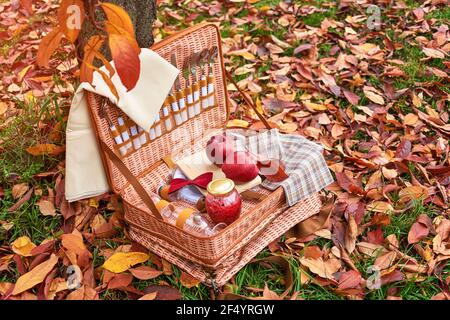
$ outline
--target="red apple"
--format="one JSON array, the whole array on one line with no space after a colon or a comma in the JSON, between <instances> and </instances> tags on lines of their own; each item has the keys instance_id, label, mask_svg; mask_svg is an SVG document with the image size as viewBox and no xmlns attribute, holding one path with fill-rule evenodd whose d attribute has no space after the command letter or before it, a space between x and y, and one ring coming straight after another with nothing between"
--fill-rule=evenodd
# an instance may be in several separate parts
<instances>
[{"instance_id":1,"label":"red apple","mask_svg":"<svg viewBox=\"0 0 450 320\"><path fill-rule=\"evenodd\" d=\"M207 144L206 149L206 153L210 161L215 164L219 166L223 164L228 155L232 154L235 150L233 141L224 134L219 134L221 135L216 135L211 137Z\"/></svg>"},{"instance_id":2,"label":"red apple","mask_svg":"<svg viewBox=\"0 0 450 320\"><path fill-rule=\"evenodd\" d=\"M232 180L236 183L245 183L250 181L257 177L259 173L259 170L257 165L257 161L256 157L252 154L246 151L236 151L226 159L225 163L221 167L226 177Z\"/></svg>"}]
</instances>

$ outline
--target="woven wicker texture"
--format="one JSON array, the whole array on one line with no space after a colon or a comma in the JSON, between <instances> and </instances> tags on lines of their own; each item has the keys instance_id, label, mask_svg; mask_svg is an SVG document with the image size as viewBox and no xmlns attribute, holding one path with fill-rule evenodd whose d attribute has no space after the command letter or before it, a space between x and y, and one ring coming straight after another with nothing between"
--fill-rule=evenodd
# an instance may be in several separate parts
<instances>
[{"instance_id":1,"label":"woven wicker texture","mask_svg":"<svg viewBox=\"0 0 450 320\"><path fill-rule=\"evenodd\" d=\"M223 285L235 274L270 243L295 225L303 220L305 215L315 215L320 211L321 203L317 193L311 197L301 201L296 205L286 210L279 208L275 214L279 216L259 234L244 246L238 246L223 259L223 263L213 268L206 268L201 265L183 257L179 250L167 250L167 245L159 238L150 235L135 227L130 227L130 236L134 239L150 249L153 252L163 257L168 261L178 266L203 282L208 285L214 284L219 287Z\"/></svg>"},{"instance_id":2,"label":"woven wicker texture","mask_svg":"<svg viewBox=\"0 0 450 320\"><path fill-rule=\"evenodd\" d=\"M144 245L157 254L180 267L206 283L211 284L210 279L217 281L219 285L224 283L265 246L293 226L318 212L321 204L317 194L303 200L293 207L288 208L285 202L283 190L279 188L272 192L262 188L256 189L266 197L262 201L244 200L240 218L213 237L203 238L188 233L156 217L140 198L132 186L108 157L103 154L103 159L113 190L122 196L124 202L125 218L130 226L130 235L132 239ZM204 148L208 139L222 129L228 118L228 99L224 74L219 32L216 26L208 24L198 27L190 28L159 43L152 49L169 61L171 52L177 52L177 62L179 69L192 53L214 46L219 47L219 59L215 61L213 69L215 81L217 106L204 110L198 115L170 131L165 130L163 118L161 115L162 135L120 158L148 192L155 192L158 186L169 181L171 171L162 159L169 155L175 160L194 153ZM88 93L88 100L94 125L98 138L119 155L119 151L110 130L110 122L117 123L117 118L122 117L129 126L134 124L115 106L105 106L101 97ZM189 204L180 203L185 206Z\"/></svg>"}]
</instances>

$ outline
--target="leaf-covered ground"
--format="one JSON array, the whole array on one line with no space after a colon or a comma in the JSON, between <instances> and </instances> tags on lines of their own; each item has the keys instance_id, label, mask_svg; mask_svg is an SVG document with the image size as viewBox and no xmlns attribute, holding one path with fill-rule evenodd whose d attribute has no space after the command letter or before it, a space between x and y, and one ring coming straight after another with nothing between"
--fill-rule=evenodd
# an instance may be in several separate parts
<instances>
[{"instance_id":1,"label":"leaf-covered ground","mask_svg":"<svg viewBox=\"0 0 450 320\"><path fill-rule=\"evenodd\" d=\"M258 256L280 255L289 262L293 278L292 289L283 297L295 299L450 299L450 219L449 215L450 179L449 141L450 9L445 0L311 1L247 0L209 1L167 1L159 1L159 19L155 25L154 34L158 40L201 21L220 22L227 68L231 70L240 87L250 94L259 107L281 131L301 134L324 145L324 155L337 180L322 194L334 197L333 215L326 228L305 239L280 238ZM53 55L50 69L38 69L34 64L39 41L56 22L57 1L34 1L32 15L19 8L19 1L0 1L0 297L8 299L155 299L211 299L210 289L128 239L118 200L109 195L69 205L64 199L64 131L72 94L77 84L77 64L70 44ZM251 297L278 298L285 290L287 272L265 263L254 263L245 267L221 290ZM257 125L254 113L240 106L234 114L244 124ZM70 291L67 280L82 274L82 288ZM229 86L236 107L241 102ZM131 269L119 261L133 263ZM369 2L378 5L369 9Z\"/></svg>"}]
</instances>

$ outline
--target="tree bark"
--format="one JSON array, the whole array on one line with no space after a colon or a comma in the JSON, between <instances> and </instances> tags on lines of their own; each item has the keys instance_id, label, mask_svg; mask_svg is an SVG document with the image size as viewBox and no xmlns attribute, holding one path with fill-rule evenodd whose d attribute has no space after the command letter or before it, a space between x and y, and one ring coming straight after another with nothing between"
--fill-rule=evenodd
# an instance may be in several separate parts
<instances>
[{"instance_id":1,"label":"tree bark","mask_svg":"<svg viewBox=\"0 0 450 320\"><path fill-rule=\"evenodd\" d=\"M113 3L120 6L126 10L132 20L134 27L136 40L141 48L149 48L154 42L152 31L153 22L156 20L157 7L156 0L106 0L105 2ZM84 46L91 36L97 33L97 31L89 19L86 19L82 27L77 43L77 48L79 57L83 58L83 50ZM107 45L102 46L102 52L107 59L111 61L111 56ZM97 21L102 21L106 18L100 9L95 15ZM91 4L92 0L83 0L87 11ZM96 64L98 65L98 60Z\"/></svg>"}]
</instances>

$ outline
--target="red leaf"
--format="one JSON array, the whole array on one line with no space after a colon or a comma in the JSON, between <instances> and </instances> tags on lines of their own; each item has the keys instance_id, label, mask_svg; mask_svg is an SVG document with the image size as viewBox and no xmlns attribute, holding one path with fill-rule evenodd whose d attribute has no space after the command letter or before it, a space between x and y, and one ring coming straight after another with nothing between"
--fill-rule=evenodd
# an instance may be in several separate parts
<instances>
[{"instance_id":1,"label":"red leaf","mask_svg":"<svg viewBox=\"0 0 450 320\"><path fill-rule=\"evenodd\" d=\"M363 191L360 183L351 178L344 172L336 172L336 176L337 182L341 188L342 187L345 190L351 193L358 194L364 194L364 191Z\"/></svg>"},{"instance_id":2,"label":"red leaf","mask_svg":"<svg viewBox=\"0 0 450 320\"><path fill-rule=\"evenodd\" d=\"M349 102L354 105L357 105L359 101L360 97L354 93L348 90L343 89L345 90L343 90L344 95Z\"/></svg>"},{"instance_id":3,"label":"red leaf","mask_svg":"<svg viewBox=\"0 0 450 320\"><path fill-rule=\"evenodd\" d=\"M32 0L20 0L20 4L22 8L26 10L28 14L31 14L32 12Z\"/></svg>"},{"instance_id":4,"label":"red leaf","mask_svg":"<svg viewBox=\"0 0 450 320\"><path fill-rule=\"evenodd\" d=\"M350 271L345 272L340 276L339 281L338 288L343 290L344 289L355 288L359 286L362 279L360 272L354 270L350 270Z\"/></svg>"},{"instance_id":5,"label":"red leaf","mask_svg":"<svg viewBox=\"0 0 450 320\"><path fill-rule=\"evenodd\" d=\"M156 300L177 300L181 299L181 295L179 291L176 289L172 287L168 286L150 285L150 286L143 290L146 294L154 292L157 292Z\"/></svg>"},{"instance_id":6,"label":"red leaf","mask_svg":"<svg viewBox=\"0 0 450 320\"><path fill-rule=\"evenodd\" d=\"M380 227L376 229L368 232L367 235L367 241L370 243L381 245L384 241L383 232L381 228Z\"/></svg>"},{"instance_id":7,"label":"red leaf","mask_svg":"<svg viewBox=\"0 0 450 320\"><path fill-rule=\"evenodd\" d=\"M413 244L418 242L427 237L430 231L431 225L431 221L429 221L429 217L425 215L420 215L415 223L412 225L410 230L408 234L408 242L409 244Z\"/></svg>"},{"instance_id":8,"label":"red leaf","mask_svg":"<svg viewBox=\"0 0 450 320\"><path fill-rule=\"evenodd\" d=\"M396 152L395 156L398 158L403 159L407 157L410 154L412 147L411 141L404 139L403 139L398 146Z\"/></svg>"},{"instance_id":9,"label":"red leaf","mask_svg":"<svg viewBox=\"0 0 450 320\"><path fill-rule=\"evenodd\" d=\"M390 283L404 280L405 278L404 274L400 271L398 270L394 270L394 271L381 277L381 285L389 284Z\"/></svg>"},{"instance_id":10,"label":"red leaf","mask_svg":"<svg viewBox=\"0 0 450 320\"><path fill-rule=\"evenodd\" d=\"M122 35L116 34L109 34L109 44L114 63L119 76L123 84L127 89L128 91L134 88L139 78L140 74L140 68L139 51L137 51L135 46L131 43L127 37Z\"/></svg>"},{"instance_id":11,"label":"red leaf","mask_svg":"<svg viewBox=\"0 0 450 320\"><path fill-rule=\"evenodd\" d=\"M131 274L115 274L112 279L108 282L108 289L117 289L122 287L126 287L132 283L133 277Z\"/></svg>"}]
</instances>

